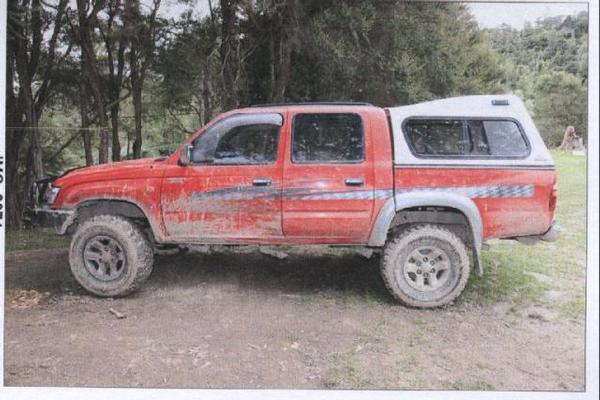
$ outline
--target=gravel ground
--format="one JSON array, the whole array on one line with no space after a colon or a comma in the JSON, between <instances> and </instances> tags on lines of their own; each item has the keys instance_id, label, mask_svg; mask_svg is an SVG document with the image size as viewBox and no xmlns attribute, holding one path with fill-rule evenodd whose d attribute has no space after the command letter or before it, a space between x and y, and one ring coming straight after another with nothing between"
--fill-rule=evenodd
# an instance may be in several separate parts
<instances>
[{"instance_id":1,"label":"gravel ground","mask_svg":"<svg viewBox=\"0 0 600 400\"><path fill-rule=\"evenodd\" d=\"M584 390L584 320L557 318L553 310L539 304L516 305L506 302L482 305L467 301L441 309L424 311L405 308L392 302L379 278L377 260L347 253L296 251L283 260L259 252L235 253L192 253L157 258L152 276L140 291L124 299L103 299L87 295L70 276L66 249L7 252L4 357L6 386L165 387L188 388L373 388L404 389L523 390L556 390L579 391Z\"/></svg>"}]
</instances>

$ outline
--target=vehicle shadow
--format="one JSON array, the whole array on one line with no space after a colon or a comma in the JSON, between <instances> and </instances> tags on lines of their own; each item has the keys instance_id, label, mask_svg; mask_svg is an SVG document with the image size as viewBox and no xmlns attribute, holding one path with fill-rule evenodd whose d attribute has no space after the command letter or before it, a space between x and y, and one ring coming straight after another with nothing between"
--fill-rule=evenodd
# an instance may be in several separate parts
<instances>
[{"instance_id":1,"label":"vehicle shadow","mask_svg":"<svg viewBox=\"0 0 600 400\"><path fill-rule=\"evenodd\" d=\"M377 256L367 259L357 254L347 252L318 254L312 252L308 254L292 253L282 260L256 251L246 252L225 251L212 253L200 253L192 252L173 255L156 256L153 273L139 290L130 296L144 297L156 290L166 291L213 285L217 288L227 287L231 291L240 291L279 295L312 295L320 293L340 298L352 297L371 300L381 303L393 303L381 279L379 272L379 261ZM7 290L16 289L36 290L54 295L69 293L93 296L85 291L75 280L70 272L67 249L45 255L27 255L23 257L9 258L6 263L5 276L5 286Z\"/></svg>"},{"instance_id":2,"label":"vehicle shadow","mask_svg":"<svg viewBox=\"0 0 600 400\"><path fill-rule=\"evenodd\" d=\"M318 293L365 298L384 303L392 302L380 276L378 257L374 256L369 260L357 254L303 254L293 253L283 260L256 251L245 253L230 252L205 254L191 253L157 257L154 270L149 283L155 287L190 287L208 284L232 285L243 290L295 295L307 295Z\"/></svg>"}]
</instances>

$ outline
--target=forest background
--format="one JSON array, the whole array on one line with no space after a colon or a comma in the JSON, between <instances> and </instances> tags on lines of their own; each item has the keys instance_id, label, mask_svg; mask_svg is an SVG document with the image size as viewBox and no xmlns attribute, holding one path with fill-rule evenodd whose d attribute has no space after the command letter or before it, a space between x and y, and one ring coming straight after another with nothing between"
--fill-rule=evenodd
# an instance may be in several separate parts
<instances>
[{"instance_id":1,"label":"forest background","mask_svg":"<svg viewBox=\"0 0 600 400\"><path fill-rule=\"evenodd\" d=\"M385 108L457 95L513 93L523 98L549 148L559 146L566 126L572 125L587 144L588 13L539 19L519 29L506 25L495 28L481 28L466 4L383 0L356 1L323 0L209 0L206 16L188 10L178 15L164 16L165 0L8 0L6 95L7 220L9 228L19 228L31 183L48 175L56 175L74 167L144 157L170 154L187 136L222 111L246 105L272 102L329 101L366 101ZM177 1L184 8L193 6L194 0Z\"/></svg>"}]
</instances>

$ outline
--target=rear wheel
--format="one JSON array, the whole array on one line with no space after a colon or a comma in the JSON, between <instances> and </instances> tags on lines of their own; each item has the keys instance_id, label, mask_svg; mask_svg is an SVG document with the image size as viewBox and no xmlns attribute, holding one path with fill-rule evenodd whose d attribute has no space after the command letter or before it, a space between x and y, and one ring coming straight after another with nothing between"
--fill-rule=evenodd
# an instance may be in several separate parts
<instances>
[{"instance_id":1,"label":"rear wheel","mask_svg":"<svg viewBox=\"0 0 600 400\"><path fill-rule=\"evenodd\" d=\"M437 225L420 225L404 231L386 245L381 262L381 273L387 288L396 299L409 306L420 308L429 308L441 306L450 303L461 294L467 283L470 271L470 265L467 250L461 239L449 230Z\"/></svg>"},{"instance_id":2,"label":"rear wheel","mask_svg":"<svg viewBox=\"0 0 600 400\"><path fill-rule=\"evenodd\" d=\"M111 215L100 215L89 219L80 225L71 242L69 259L72 273L77 281L87 290L96 295L107 297L124 296L136 290L149 276L152 270L153 262L153 252L150 245L137 226L127 219Z\"/></svg>"}]
</instances>

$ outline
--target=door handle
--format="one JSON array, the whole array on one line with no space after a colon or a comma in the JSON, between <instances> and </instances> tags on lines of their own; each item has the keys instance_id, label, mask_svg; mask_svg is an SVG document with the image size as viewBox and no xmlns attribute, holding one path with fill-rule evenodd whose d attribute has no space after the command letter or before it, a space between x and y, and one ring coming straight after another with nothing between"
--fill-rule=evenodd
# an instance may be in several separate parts
<instances>
[{"instance_id":1,"label":"door handle","mask_svg":"<svg viewBox=\"0 0 600 400\"><path fill-rule=\"evenodd\" d=\"M362 178L346 178L345 181L346 186L362 186L364 183L364 179Z\"/></svg>"},{"instance_id":2,"label":"door handle","mask_svg":"<svg viewBox=\"0 0 600 400\"><path fill-rule=\"evenodd\" d=\"M271 185L272 181L271 179L267 178L257 178L252 181L253 186L267 186Z\"/></svg>"}]
</instances>

